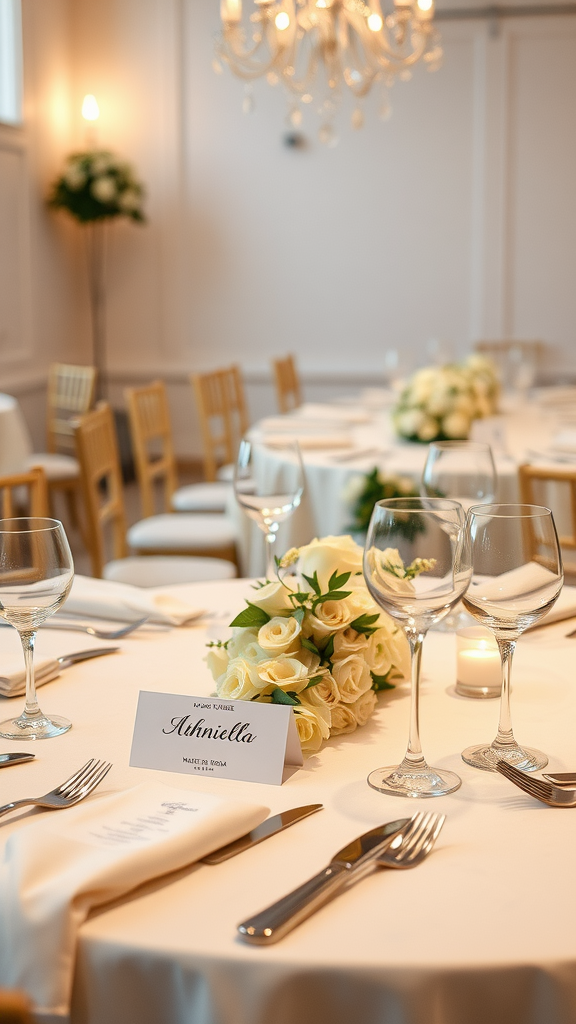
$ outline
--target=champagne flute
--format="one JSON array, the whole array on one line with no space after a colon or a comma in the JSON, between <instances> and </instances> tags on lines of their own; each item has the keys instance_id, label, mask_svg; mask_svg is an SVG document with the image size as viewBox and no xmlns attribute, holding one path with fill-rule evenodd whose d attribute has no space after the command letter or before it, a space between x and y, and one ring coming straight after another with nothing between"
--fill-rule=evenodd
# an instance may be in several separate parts
<instances>
[{"instance_id":1,"label":"champagne flute","mask_svg":"<svg viewBox=\"0 0 576 1024\"><path fill-rule=\"evenodd\" d=\"M246 513L264 533L266 540L266 578L271 581L276 574L275 543L280 525L291 516L300 503L304 489L304 470L299 446L297 442L288 439L276 450L262 442L244 439L240 445L234 475L234 490L237 501Z\"/></svg>"},{"instance_id":2,"label":"champagne flute","mask_svg":"<svg viewBox=\"0 0 576 1024\"><path fill-rule=\"evenodd\" d=\"M411 651L412 680L409 734L407 750L401 765L381 768L368 775L368 784L381 792L396 796L425 797L444 795L459 788L462 780L455 773L430 767L423 756L419 731L419 688L422 645L428 629L447 615L465 592L471 578L472 568L465 544L465 514L460 504L451 500L435 498L396 498L376 502L367 535L364 557L364 574L367 586L376 603L397 620L405 632Z\"/></svg>"},{"instance_id":3,"label":"champagne flute","mask_svg":"<svg viewBox=\"0 0 576 1024\"><path fill-rule=\"evenodd\" d=\"M20 716L0 723L0 736L5 738L37 740L57 736L71 728L71 721L55 716L49 717L40 710L36 695L33 654L37 627L58 609L66 600L72 584L74 573L73 561L65 532L60 521L48 518L24 517L0 520L0 615L18 630L22 644L26 670L26 691L25 708Z\"/></svg>"},{"instance_id":4,"label":"champagne flute","mask_svg":"<svg viewBox=\"0 0 576 1024\"><path fill-rule=\"evenodd\" d=\"M512 660L518 638L526 629L545 615L555 603L563 584L563 570L557 534L551 511L545 507L525 504L496 504L471 507L468 513L466 528L467 541L473 566L473 574L469 589L463 600L464 605L473 617L493 632L500 651L502 667L502 688L498 729L495 741L469 747L461 754L464 761L478 768L495 772L496 760L502 759L524 771L534 771L545 766L549 758L540 751L517 743L513 734L510 710L510 683Z\"/></svg>"}]
</instances>

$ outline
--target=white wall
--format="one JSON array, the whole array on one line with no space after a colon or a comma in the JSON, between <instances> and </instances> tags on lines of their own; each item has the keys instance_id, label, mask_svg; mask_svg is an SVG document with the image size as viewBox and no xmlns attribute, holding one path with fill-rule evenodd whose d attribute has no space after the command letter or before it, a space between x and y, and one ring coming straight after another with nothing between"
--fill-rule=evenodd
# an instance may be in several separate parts
<instances>
[{"instance_id":1,"label":"white wall","mask_svg":"<svg viewBox=\"0 0 576 1024\"><path fill-rule=\"evenodd\" d=\"M424 359L427 338L445 338L460 357L478 337L541 337L549 344L548 375L574 376L576 217L576 17L503 20L495 38L484 21L442 23L445 65L433 76L418 68L412 81L394 86L392 119L381 123L374 103L366 103L366 126L356 133L348 125L350 104L340 122L340 145L329 150L315 140L319 121L311 109L302 128L310 144L302 151L284 146L286 104L282 93L261 82L255 85L256 111L246 118L241 112L243 83L212 71L213 38L218 29L218 0L50 0L24 0L31 36L44 42L32 51L37 97L66 91L73 115L57 123L47 101L34 110L27 136L34 139L32 194L57 173L66 151L85 142L78 112L84 92L95 92L102 108L98 140L134 162L148 189L148 226L114 222L108 230L108 347L113 396L120 400L123 384L162 375L169 380L180 453L199 450L186 374L235 359L245 367L253 416L273 407L268 368L270 356L292 350L296 355L310 395L373 380L381 368L385 347L400 346L416 364ZM30 202L36 211L32 351L54 353L85 358L88 339L80 228ZM8 355L0 338L0 365L6 367Z\"/></svg>"}]
</instances>

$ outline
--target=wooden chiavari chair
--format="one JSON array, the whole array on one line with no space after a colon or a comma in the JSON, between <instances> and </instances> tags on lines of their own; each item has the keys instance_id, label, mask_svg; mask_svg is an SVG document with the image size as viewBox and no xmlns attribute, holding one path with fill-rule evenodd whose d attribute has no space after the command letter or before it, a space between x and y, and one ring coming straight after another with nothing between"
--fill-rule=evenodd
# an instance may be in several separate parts
<instances>
[{"instance_id":1,"label":"wooden chiavari chair","mask_svg":"<svg viewBox=\"0 0 576 1024\"><path fill-rule=\"evenodd\" d=\"M300 382L295 360L291 354L283 358L276 359L272 362L279 411L283 414L290 412L302 404L302 396Z\"/></svg>"},{"instance_id":2,"label":"wooden chiavari chair","mask_svg":"<svg viewBox=\"0 0 576 1024\"><path fill-rule=\"evenodd\" d=\"M571 469L549 466L537 466L526 464L519 467L518 472L521 501L528 504L542 505L551 509L554 514L558 532L558 537L563 556L565 576L570 578L567 582L576 582L576 554L572 559L564 557L566 553L576 553L576 469ZM546 551L538 541L537 535L525 538L531 549L533 559L546 567L549 563ZM569 532L565 531L569 523Z\"/></svg>"},{"instance_id":3,"label":"wooden chiavari chair","mask_svg":"<svg viewBox=\"0 0 576 1024\"><path fill-rule=\"evenodd\" d=\"M233 476L233 467L240 441L248 429L249 421L244 389L240 369L235 365L207 373L191 375L191 382L195 393L204 449L204 473L207 481L224 480L231 480Z\"/></svg>"},{"instance_id":4,"label":"wooden chiavari chair","mask_svg":"<svg viewBox=\"0 0 576 1024\"><path fill-rule=\"evenodd\" d=\"M175 582L188 582L206 579L228 578L236 574L234 529L224 516L169 514L152 516L139 521L127 530L122 481L113 413L108 403L100 403L97 408L80 419L75 432L88 525L89 542L88 547L94 576L151 586ZM110 536L114 560L107 563L106 556L107 532ZM129 547L146 558L127 558Z\"/></svg>"},{"instance_id":5,"label":"wooden chiavari chair","mask_svg":"<svg viewBox=\"0 0 576 1024\"><path fill-rule=\"evenodd\" d=\"M49 517L49 510L48 487L45 473L41 467L36 467L24 473L7 475L0 477L0 505L2 518L12 518L24 515L39 517Z\"/></svg>"}]
</instances>

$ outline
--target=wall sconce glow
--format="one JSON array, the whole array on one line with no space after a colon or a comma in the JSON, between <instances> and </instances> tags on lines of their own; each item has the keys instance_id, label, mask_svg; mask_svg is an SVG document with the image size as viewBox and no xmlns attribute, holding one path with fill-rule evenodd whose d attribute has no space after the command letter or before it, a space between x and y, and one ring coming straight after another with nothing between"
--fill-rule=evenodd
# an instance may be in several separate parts
<instances>
[{"instance_id":1,"label":"wall sconce glow","mask_svg":"<svg viewBox=\"0 0 576 1024\"><path fill-rule=\"evenodd\" d=\"M432 10L433 4L433 0L418 0L418 8L423 12L427 12Z\"/></svg>"},{"instance_id":2,"label":"wall sconce glow","mask_svg":"<svg viewBox=\"0 0 576 1024\"><path fill-rule=\"evenodd\" d=\"M88 121L96 121L99 117L100 112L98 104L93 94L87 94L84 98L82 106L82 117Z\"/></svg>"},{"instance_id":3,"label":"wall sconce glow","mask_svg":"<svg viewBox=\"0 0 576 1024\"><path fill-rule=\"evenodd\" d=\"M276 15L275 20L275 25L278 30L283 31L287 29L290 24L290 20L289 15L285 12L281 11Z\"/></svg>"},{"instance_id":4,"label":"wall sconce glow","mask_svg":"<svg viewBox=\"0 0 576 1024\"><path fill-rule=\"evenodd\" d=\"M369 29L373 32L377 32L381 30L383 26L383 20L381 16L377 13L373 13L368 17L367 22Z\"/></svg>"}]
</instances>

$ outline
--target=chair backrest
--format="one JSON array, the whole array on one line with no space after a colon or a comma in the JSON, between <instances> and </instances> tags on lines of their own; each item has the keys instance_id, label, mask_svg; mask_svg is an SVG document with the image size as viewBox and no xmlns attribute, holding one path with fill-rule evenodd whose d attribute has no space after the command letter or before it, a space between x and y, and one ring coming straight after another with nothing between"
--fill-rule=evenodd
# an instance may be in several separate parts
<instances>
[{"instance_id":1,"label":"chair backrest","mask_svg":"<svg viewBox=\"0 0 576 1024\"><path fill-rule=\"evenodd\" d=\"M273 360L273 370L279 411L284 414L293 410L302 404L302 398L300 382L295 360L291 354L283 358Z\"/></svg>"},{"instance_id":2,"label":"chair backrest","mask_svg":"<svg viewBox=\"0 0 576 1024\"><path fill-rule=\"evenodd\" d=\"M235 365L207 373L191 375L191 381L195 394L202 435L204 451L204 469L206 481L216 480L217 470L221 465L234 462L239 444L249 425L247 407L240 369Z\"/></svg>"},{"instance_id":3,"label":"chair backrest","mask_svg":"<svg viewBox=\"0 0 576 1024\"><path fill-rule=\"evenodd\" d=\"M162 511L171 511L170 499L178 485L176 463L166 388L163 382L155 381L148 386L126 389L125 394L128 411L136 473L139 484L143 515L147 517L156 513L155 498L159 484L162 492Z\"/></svg>"},{"instance_id":4,"label":"chair backrest","mask_svg":"<svg viewBox=\"0 0 576 1024\"><path fill-rule=\"evenodd\" d=\"M49 516L49 506L47 480L43 467L34 467L28 472L8 475L0 477L0 505L2 518L11 518L24 515L43 517Z\"/></svg>"},{"instance_id":5,"label":"chair backrest","mask_svg":"<svg viewBox=\"0 0 576 1024\"><path fill-rule=\"evenodd\" d=\"M80 466L80 473L87 520L87 539L93 576L100 578L107 560L106 553L107 530L111 533L113 558L125 558L128 552L126 540L127 524L123 496L123 486L113 412L108 402L100 402L96 409L82 416L75 427L76 453Z\"/></svg>"},{"instance_id":6,"label":"chair backrest","mask_svg":"<svg viewBox=\"0 0 576 1024\"><path fill-rule=\"evenodd\" d=\"M3 1024L34 1024L34 1020L29 999L23 991L0 989L0 1021Z\"/></svg>"},{"instance_id":7,"label":"chair backrest","mask_svg":"<svg viewBox=\"0 0 576 1024\"><path fill-rule=\"evenodd\" d=\"M49 452L75 453L74 429L75 421L93 406L96 382L96 369L92 366L87 366L55 363L50 366L48 382L47 403L47 447Z\"/></svg>"},{"instance_id":8,"label":"chair backrest","mask_svg":"<svg viewBox=\"0 0 576 1024\"><path fill-rule=\"evenodd\" d=\"M572 575L576 573L576 561L564 558L565 552L576 552L576 470L528 465L520 465L518 471L521 501L530 504L543 505L553 511L564 561L565 572ZM534 560L544 565L550 564L546 552L536 537L528 540L532 548Z\"/></svg>"}]
</instances>

